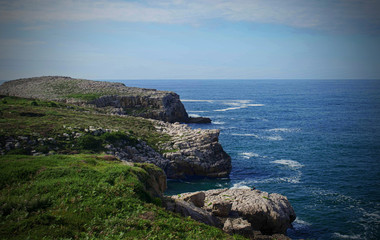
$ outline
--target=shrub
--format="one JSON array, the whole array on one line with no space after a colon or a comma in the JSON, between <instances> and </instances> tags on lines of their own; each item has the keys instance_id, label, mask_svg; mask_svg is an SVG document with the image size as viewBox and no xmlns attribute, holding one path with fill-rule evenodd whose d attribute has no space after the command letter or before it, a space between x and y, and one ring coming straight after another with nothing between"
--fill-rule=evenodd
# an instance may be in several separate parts
<instances>
[{"instance_id":1,"label":"shrub","mask_svg":"<svg viewBox=\"0 0 380 240\"><path fill-rule=\"evenodd\" d=\"M84 135L78 139L78 146L82 149L95 151L99 151L102 150L102 146L103 140L98 137L97 137L90 135Z\"/></svg>"}]
</instances>

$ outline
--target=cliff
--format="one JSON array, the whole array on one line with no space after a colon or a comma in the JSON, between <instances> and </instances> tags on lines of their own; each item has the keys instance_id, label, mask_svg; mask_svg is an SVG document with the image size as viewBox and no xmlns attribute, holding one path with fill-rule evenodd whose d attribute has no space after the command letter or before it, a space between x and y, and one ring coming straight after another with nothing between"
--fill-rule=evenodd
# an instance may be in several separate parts
<instances>
[{"instance_id":1,"label":"cliff","mask_svg":"<svg viewBox=\"0 0 380 240\"><path fill-rule=\"evenodd\" d=\"M155 119L170 122L191 122L192 120L188 115L184 107L177 94L173 92L163 91L158 91L154 89L146 89L142 88L128 87L121 83L88 80L54 76L47 76L43 77L39 77L20 79L6 82L0 86L0 95L28 98L58 101L69 103L84 104L91 104L101 108L107 108L108 113L115 113L123 115L129 115Z\"/></svg>"}]
</instances>

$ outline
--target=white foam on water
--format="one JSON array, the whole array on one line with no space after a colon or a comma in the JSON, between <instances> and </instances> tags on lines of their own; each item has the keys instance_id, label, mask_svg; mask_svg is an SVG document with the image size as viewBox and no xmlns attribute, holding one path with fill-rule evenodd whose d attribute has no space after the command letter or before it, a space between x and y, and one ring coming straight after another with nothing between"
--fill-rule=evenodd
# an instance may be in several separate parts
<instances>
[{"instance_id":1,"label":"white foam on water","mask_svg":"<svg viewBox=\"0 0 380 240\"><path fill-rule=\"evenodd\" d=\"M255 134L243 134L233 133L230 135L235 136L245 136L259 138L261 137Z\"/></svg>"},{"instance_id":2,"label":"white foam on water","mask_svg":"<svg viewBox=\"0 0 380 240\"><path fill-rule=\"evenodd\" d=\"M293 228L297 230L301 230L308 227L312 225L312 224L302 220L297 217L293 223L292 224Z\"/></svg>"},{"instance_id":3,"label":"white foam on water","mask_svg":"<svg viewBox=\"0 0 380 240\"><path fill-rule=\"evenodd\" d=\"M302 225L309 226L313 225L312 224L302 220L297 217L294 222L295 223Z\"/></svg>"},{"instance_id":4,"label":"white foam on water","mask_svg":"<svg viewBox=\"0 0 380 240\"><path fill-rule=\"evenodd\" d=\"M250 103L253 101L249 100L220 100L223 102L221 103L225 105L232 106L227 108L214 110L214 111L219 112L223 112L225 111L236 110L251 107L255 107L264 106L264 104Z\"/></svg>"},{"instance_id":5,"label":"white foam on water","mask_svg":"<svg viewBox=\"0 0 380 240\"><path fill-rule=\"evenodd\" d=\"M265 131L272 132L296 132L301 130L298 128L272 128L274 129L269 129Z\"/></svg>"},{"instance_id":6,"label":"white foam on water","mask_svg":"<svg viewBox=\"0 0 380 240\"><path fill-rule=\"evenodd\" d=\"M266 137L262 137L262 138L273 141L281 141L284 139L280 136L264 136Z\"/></svg>"},{"instance_id":7,"label":"white foam on water","mask_svg":"<svg viewBox=\"0 0 380 240\"><path fill-rule=\"evenodd\" d=\"M333 233L333 236L343 239L362 239L362 236L358 234L352 235L346 235L338 233Z\"/></svg>"},{"instance_id":8,"label":"white foam on water","mask_svg":"<svg viewBox=\"0 0 380 240\"><path fill-rule=\"evenodd\" d=\"M244 106L251 107L258 107L265 106L265 104L247 104Z\"/></svg>"},{"instance_id":9,"label":"white foam on water","mask_svg":"<svg viewBox=\"0 0 380 240\"><path fill-rule=\"evenodd\" d=\"M249 184L245 181L241 181L243 182L239 182L234 184L233 185L230 189L250 189L252 188L246 185Z\"/></svg>"},{"instance_id":10,"label":"white foam on water","mask_svg":"<svg viewBox=\"0 0 380 240\"><path fill-rule=\"evenodd\" d=\"M200 115L196 114L189 114L189 117L202 117Z\"/></svg>"},{"instance_id":11,"label":"white foam on water","mask_svg":"<svg viewBox=\"0 0 380 240\"><path fill-rule=\"evenodd\" d=\"M186 111L189 113L205 113L210 111Z\"/></svg>"},{"instance_id":12,"label":"white foam on water","mask_svg":"<svg viewBox=\"0 0 380 240\"><path fill-rule=\"evenodd\" d=\"M244 107L237 106L239 107L233 107L222 109L218 109L213 111L219 112L222 112L231 110L235 110L243 108Z\"/></svg>"},{"instance_id":13,"label":"white foam on water","mask_svg":"<svg viewBox=\"0 0 380 240\"><path fill-rule=\"evenodd\" d=\"M290 177L286 177L278 178L279 181L282 182L294 183L295 184L300 183L300 179L301 175L297 175L299 176Z\"/></svg>"},{"instance_id":14,"label":"white foam on water","mask_svg":"<svg viewBox=\"0 0 380 240\"><path fill-rule=\"evenodd\" d=\"M219 121L213 121L212 123L217 125L221 125L225 124L225 122Z\"/></svg>"},{"instance_id":15,"label":"white foam on water","mask_svg":"<svg viewBox=\"0 0 380 240\"><path fill-rule=\"evenodd\" d=\"M259 157L260 155L256 153L250 152L244 152L239 154L242 155L244 159L250 159L252 157Z\"/></svg>"},{"instance_id":16,"label":"white foam on water","mask_svg":"<svg viewBox=\"0 0 380 240\"><path fill-rule=\"evenodd\" d=\"M298 169L303 167L305 165L302 165L302 164L298 162L293 160L282 159L278 160L272 161L272 163L279 164L290 167L290 168L294 169Z\"/></svg>"}]
</instances>

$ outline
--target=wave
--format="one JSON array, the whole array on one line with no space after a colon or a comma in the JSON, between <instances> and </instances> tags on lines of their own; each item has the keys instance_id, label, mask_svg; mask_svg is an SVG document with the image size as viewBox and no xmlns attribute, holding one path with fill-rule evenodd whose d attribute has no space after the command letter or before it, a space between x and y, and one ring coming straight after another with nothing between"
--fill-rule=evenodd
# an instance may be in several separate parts
<instances>
[{"instance_id":1,"label":"wave","mask_svg":"<svg viewBox=\"0 0 380 240\"><path fill-rule=\"evenodd\" d=\"M277 141L281 141L284 139L280 136L264 136L266 137L261 137L268 140Z\"/></svg>"},{"instance_id":2,"label":"wave","mask_svg":"<svg viewBox=\"0 0 380 240\"><path fill-rule=\"evenodd\" d=\"M252 157L258 157L261 155L251 152L244 152L239 154L243 156L243 158L248 159L250 159Z\"/></svg>"},{"instance_id":3,"label":"wave","mask_svg":"<svg viewBox=\"0 0 380 240\"><path fill-rule=\"evenodd\" d=\"M196 114L189 114L189 117L194 117L194 118L198 117L202 117L200 115Z\"/></svg>"},{"instance_id":4,"label":"wave","mask_svg":"<svg viewBox=\"0 0 380 240\"><path fill-rule=\"evenodd\" d=\"M333 236L338 238L345 239L362 239L362 236L358 234L352 235L346 235L338 233L335 232L334 234L333 232Z\"/></svg>"},{"instance_id":5,"label":"wave","mask_svg":"<svg viewBox=\"0 0 380 240\"><path fill-rule=\"evenodd\" d=\"M264 104L248 104L232 103L225 103L226 105L235 106L237 107L232 107L221 109L213 110L217 112L222 112L226 111L235 110L251 107L257 107L264 106Z\"/></svg>"},{"instance_id":6,"label":"wave","mask_svg":"<svg viewBox=\"0 0 380 240\"><path fill-rule=\"evenodd\" d=\"M248 182L244 181L239 182L234 184L233 185L230 189L251 189L251 187L247 186Z\"/></svg>"},{"instance_id":7,"label":"wave","mask_svg":"<svg viewBox=\"0 0 380 240\"><path fill-rule=\"evenodd\" d=\"M233 133L230 135L235 136L241 136L254 137L260 139L268 140L273 141L281 141L284 139L280 136L262 136L255 134L245 134Z\"/></svg>"},{"instance_id":8,"label":"wave","mask_svg":"<svg viewBox=\"0 0 380 240\"><path fill-rule=\"evenodd\" d=\"M226 111L233 110L241 109L243 107L232 107L228 108L222 109L213 110L217 112L222 112Z\"/></svg>"},{"instance_id":9,"label":"wave","mask_svg":"<svg viewBox=\"0 0 380 240\"><path fill-rule=\"evenodd\" d=\"M213 121L212 123L217 125L221 125L225 124L225 122L219 121Z\"/></svg>"},{"instance_id":10,"label":"wave","mask_svg":"<svg viewBox=\"0 0 380 240\"><path fill-rule=\"evenodd\" d=\"M189 113L205 113L210 111L186 111Z\"/></svg>"},{"instance_id":11,"label":"wave","mask_svg":"<svg viewBox=\"0 0 380 240\"><path fill-rule=\"evenodd\" d=\"M280 159L281 160L276 160L272 162L272 163L284 165L289 167L293 169L298 169L304 166L300 163L296 161L292 160Z\"/></svg>"},{"instance_id":12,"label":"wave","mask_svg":"<svg viewBox=\"0 0 380 240\"><path fill-rule=\"evenodd\" d=\"M297 132L301 130L298 128L275 128L266 130L268 132Z\"/></svg>"},{"instance_id":13,"label":"wave","mask_svg":"<svg viewBox=\"0 0 380 240\"><path fill-rule=\"evenodd\" d=\"M301 174L299 174L299 175L291 177L286 177L278 178L279 183L280 182L284 182L293 183L295 184L300 183L301 178Z\"/></svg>"},{"instance_id":14,"label":"wave","mask_svg":"<svg viewBox=\"0 0 380 240\"><path fill-rule=\"evenodd\" d=\"M230 135L235 136L247 136L259 138L261 137L255 134L243 134L233 133Z\"/></svg>"}]
</instances>

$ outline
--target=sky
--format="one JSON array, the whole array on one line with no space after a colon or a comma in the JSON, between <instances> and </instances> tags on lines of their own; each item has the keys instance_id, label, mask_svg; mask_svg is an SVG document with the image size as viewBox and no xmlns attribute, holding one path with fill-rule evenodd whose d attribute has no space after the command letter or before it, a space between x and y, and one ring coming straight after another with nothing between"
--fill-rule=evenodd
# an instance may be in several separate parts
<instances>
[{"instance_id":1,"label":"sky","mask_svg":"<svg viewBox=\"0 0 380 240\"><path fill-rule=\"evenodd\" d=\"M380 0L237 0L233 1L219 0L140 0L0 0L0 80L10 80L19 78L50 75L69 76L79 78L94 79L380 79Z\"/></svg>"}]
</instances>

